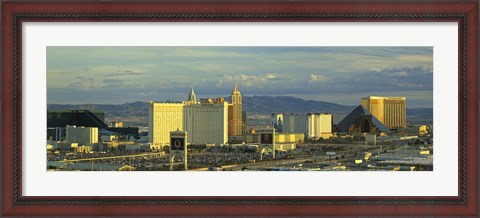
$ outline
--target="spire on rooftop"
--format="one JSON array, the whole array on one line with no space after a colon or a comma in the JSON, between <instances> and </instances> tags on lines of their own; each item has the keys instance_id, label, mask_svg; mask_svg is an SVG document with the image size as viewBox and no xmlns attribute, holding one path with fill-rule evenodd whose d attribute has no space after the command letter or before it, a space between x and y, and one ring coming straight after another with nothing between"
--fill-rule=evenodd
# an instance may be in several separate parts
<instances>
[{"instance_id":1,"label":"spire on rooftop","mask_svg":"<svg viewBox=\"0 0 480 218\"><path fill-rule=\"evenodd\" d=\"M191 91L188 97L188 101L195 102L196 102L196 96L193 88L192 86Z\"/></svg>"},{"instance_id":2,"label":"spire on rooftop","mask_svg":"<svg viewBox=\"0 0 480 218\"><path fill-rule=\"evenodd\" d=\"M240 94L240 91L238 89L238 85L236 82L233 90L232 93L233 94Z\"/></svg>"}]
</instances>

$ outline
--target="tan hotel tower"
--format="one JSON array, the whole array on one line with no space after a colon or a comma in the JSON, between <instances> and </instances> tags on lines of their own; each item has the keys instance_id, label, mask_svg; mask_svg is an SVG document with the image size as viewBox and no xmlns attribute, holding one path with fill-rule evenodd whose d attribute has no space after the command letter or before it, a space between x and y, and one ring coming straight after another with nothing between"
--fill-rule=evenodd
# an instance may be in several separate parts
<instances>
[{"instance_id":1,"label":"tan hotel tower","mask_svg":"<svg viewBox=\"0 0 480 218\"><path fill-rule=\"evenodd\" d=\"M243 124L242 115L242 97L237 84L235 84L231 97L231 104L229 104L228 109L228 135L231 136L238 136L242 135Z\"/></svg>"},{"instance_id":2,"label":"tan hotel tower","mask_svg":"<svg viewBox=\"0 0 480 218\"><path fill-rule=\"evenodd\" d=\"M365 108L381 122L386 126L391 129L397 129L406 127L406 97L387 97L369 96L361 99L361 105Z\"/></svg>"}]
</instances>

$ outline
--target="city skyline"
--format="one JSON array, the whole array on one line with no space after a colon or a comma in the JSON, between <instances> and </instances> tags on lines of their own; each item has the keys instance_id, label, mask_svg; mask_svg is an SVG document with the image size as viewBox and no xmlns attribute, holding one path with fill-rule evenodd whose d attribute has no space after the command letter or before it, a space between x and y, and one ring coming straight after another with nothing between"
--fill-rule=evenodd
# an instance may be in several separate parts
<instances>
[{"instance_id":1,"label":"city skyline","mask_svg":"<svg viewBox=\"0 0 480 218\"><path fill-rule=\"evenodd\" d=\"M199 98L206 97L223 97L230 92L234 83L238 83L243 95L291 96L309 100L316 100L348 105L358 105L360 98L372 95L387 96L407 96L407 107L433 107L433 47L427 47L47 47L47 104L85 104L90 103L119 104L138 101L184 101L193 86Z\"/></svg>"}]
</instances>

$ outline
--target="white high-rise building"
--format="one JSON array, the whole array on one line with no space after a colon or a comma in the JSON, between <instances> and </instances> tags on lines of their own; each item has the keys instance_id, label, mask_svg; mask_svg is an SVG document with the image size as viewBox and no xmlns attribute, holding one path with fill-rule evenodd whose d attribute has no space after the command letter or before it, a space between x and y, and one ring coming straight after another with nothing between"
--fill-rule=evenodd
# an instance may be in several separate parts
<instances>
[{"instance_id":1,"label":"white high-rise building","mask_svg":"<svg viewBox=\"0 0 480 218\"><path fill-rule=\"evenodd\" d=\"M228 103L221 101L214 101L211 99L201 99L198 103L196 97L194 90L192 89L188 97L188 100L181 103L170 103L150 102L148 111L149 129L149 142L158 145L170 145L170 132L178 130L187 132L189 136L187 141L192 144L224 144L228 142Z\"/></svg>"},{"instance_id":2,"label":"white high-rise building","mask_svg":"<svg viewBox=\"0 0 480 218\"><path fill-rule=\"evenodd\" d=\"M307 114L303 113L285 113L281 114L272 114L272 117L276 123L274 122L277 128L280 126L282 127L283 133L303 133L307 139L308 138L317 139L321 137L324 138L330 138L332 135L332 114L328 114L310 113ZM280 118L282 118L283 125L280 125Z\"/></svg>"},{"instance_id":3,"label":"white high-rise building","mask_svg":"<svg viewBox=\"0 0 480 218\"><path fill-rule=\"evenodd\" d=\"M189 134L188 142L192 144L226 144L228 141L228 102L222 102L220 103L205 103L186 105L184 112L184 123L185 131Z\"/></svg>"},{"instance_id":4,"label":"white high-rise building","mask_svg":"<svg viewBox=\"0 0 480 218\"><path fill-rule=\"evenodd\" d=\"M80 145L90 145L98 143L98 127L71 126L67 125L66 128L66 142L69 143L77 143Z\"/></svg>"},{"instance_id":5,"label":"white high-rise building","mask_svg":"<svg viewBox=\"0 0 480 218\"><path fill-rule=\"evenodd\" d=\"M286 133L307 133L307 114L299 113L284 113L283 116L283 132Z\"/></svg>"},{"instance_id":6,"label":"white high-rise building","mask_svg":"<svg viewBox=\"0 0 480 218\"><path fill-rule=\"evenodd\" d=\"M308 115L307 113L308 119L308 126L307 137L310 138L317 139L321 137L324 138L330 138L332 135L332 114L327 114L309 113Z\"/></svg>"}]
</instances>

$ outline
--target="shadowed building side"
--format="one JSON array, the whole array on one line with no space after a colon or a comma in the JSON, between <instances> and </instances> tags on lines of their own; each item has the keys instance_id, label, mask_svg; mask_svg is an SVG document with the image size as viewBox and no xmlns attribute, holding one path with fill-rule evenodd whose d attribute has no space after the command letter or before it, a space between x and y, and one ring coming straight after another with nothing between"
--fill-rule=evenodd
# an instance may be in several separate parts
<instances>
[{"instance_id":1,"label":"shadowed building side","mask_svg":"<svg viewBox=\"0 0 480 218\"><path fill-rule=\"evenodd\" d=\"M105 112L86 110L47 110L47 127L66 127L67 125L71 125L91 127L107 128L109 126L104 123L105 119Z\"/></svg>"},{"instance_id":2,"label":"shadowed building side","mask_svg":"<svg viewBox=\"0 0 480 218\"><path fill-rule=\"evenodd\" d=\"M384 125L373 115L365 108L360 105L357 107L341 121L337 125L336 127L338 132L364 133L389 133L390 129Z\"/></svg>"},{"instance_id":3,"label":"shadowed building side","mask_svg":"<svg viewBox=\"0 0 480 218\"><path fill-rule=\"evenodd\" d=\"M138 131L138 127L109 127L105 122L105 113L100 111L82 110L47 110L47 139L51 138L56 140L60 140L66 136L66 126L73 126L96 127L100 130L102 129L117 133L117 134L138 137L139 133Z\"/></svg>"}]
</instances>

